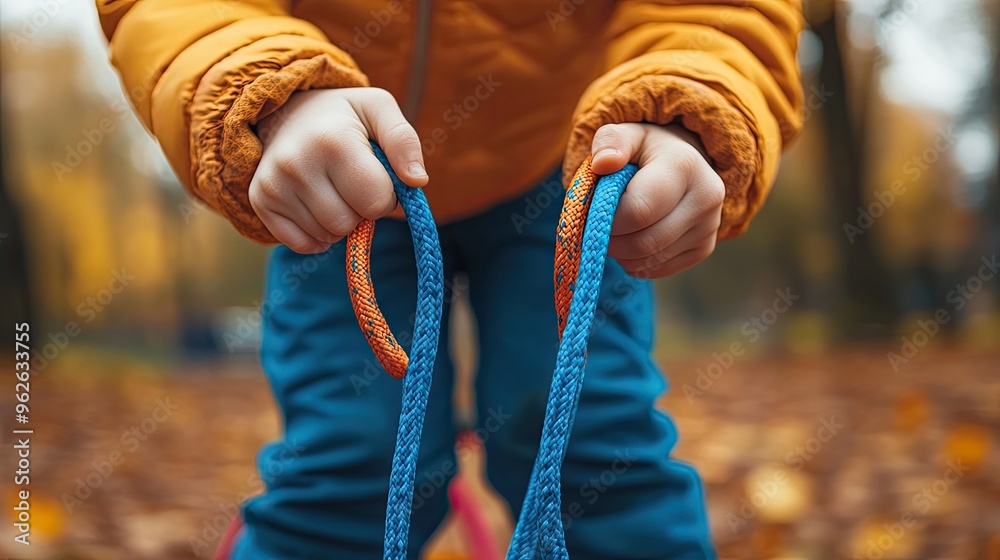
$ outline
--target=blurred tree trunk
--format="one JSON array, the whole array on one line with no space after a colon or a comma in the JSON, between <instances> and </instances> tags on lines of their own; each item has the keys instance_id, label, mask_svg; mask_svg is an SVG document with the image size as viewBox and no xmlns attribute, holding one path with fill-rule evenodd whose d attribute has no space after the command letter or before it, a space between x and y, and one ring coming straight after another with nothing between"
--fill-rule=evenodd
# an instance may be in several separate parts
<instances>
[{"instance_id":1,"label":"blurred tree trunk","mask_svg":"<svg viewBox=\"0 0 1000 560\"><path fill-rule=\"evenodd\" d=\"M824 54L819 77L824 88L837 92L822 105L823 125L828 157L825 178L830 200L834 205L832 214L839 231L846 224L857 225L859 213L858 209L866 206L865 188L867 139L864 131L872 86L871 67L864 73L864 79L852 88L847 82L838 14L845 8L841 2L834 1L822 20L811 22L811 27L823 44ZM851 338L885 334L885 327L893 325L898 317L898 310L893 299L889 274L877 253L870 234L853 236L853 244L844 233L837 236L843 264L841 269L843 290L836 318L841 334Z\"/></svg>"},{"instance_id":2,"label":"blurred tree trunk","mask_svg":"<svg viewBox=\"0 0 1000 560\"><path fill-rule=\"evenodd\" d=\"M18 209L11 197L9 186L10 174L8 166L7 140L8 134L6 108L0 102L0 270L4 270L0 277L0 292L4 301L0 308L0 329L12 329L14 324L31 320L30 292L27 271L27 256L25 240Z\"/></svg>"}]
</instances>

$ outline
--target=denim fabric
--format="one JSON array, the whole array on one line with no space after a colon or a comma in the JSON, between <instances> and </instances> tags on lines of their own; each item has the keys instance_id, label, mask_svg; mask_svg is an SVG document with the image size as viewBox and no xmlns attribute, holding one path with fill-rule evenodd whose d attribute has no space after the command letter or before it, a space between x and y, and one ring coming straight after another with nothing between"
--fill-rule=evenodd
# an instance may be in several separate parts
<instances>
[{"instance_id":1,"label":"denim fabric","mask_svg":"<svg viewBox=\"0 0 1000 560\"><path fill-rule=\"evenodd\" d=\"M284 438L264 446L257 461L267 492L248 501L242 510L245 526L233 555L234 559L372 559L381 558L388 480L400 407L401 383L382 372L359 329L349 301L344 271L345 247L341 242L322 255L303 256L282 247L273 250L265 291L262 365L284 419ZM654 304L650 282L629 277L613 260L606 263L595 325L589 344L585 383L563 471L563 518L572 559L714 559L701 482L694 469L669 457L677 437L673 421L654 407L665 386L664 376L651 357L654 335ZM488 478L518 516L536 454L557 347L553 286L554 237L562 196L557 174L522 198L504 203L485 213L440 228L446 283L444 318L448 318L454 274L464 272L478 328L479 362L476 381L479 435L485 440ZM455 427L452 412L453 367L447 352L448 326L445 320L422 443L410 537L411 555L414 559L448 511L446 485L456 470ZM405 222L381 219L377 224L372 252L373 279L379 304L400 343L408 348L416 295L413 249Z\"/></svg>"}]
</instances>

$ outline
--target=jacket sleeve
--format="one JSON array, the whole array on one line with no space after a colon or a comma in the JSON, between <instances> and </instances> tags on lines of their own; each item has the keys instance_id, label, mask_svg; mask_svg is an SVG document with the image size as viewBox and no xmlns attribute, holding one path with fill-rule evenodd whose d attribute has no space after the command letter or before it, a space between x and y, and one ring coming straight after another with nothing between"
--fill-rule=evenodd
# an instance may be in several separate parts
<instances>
[{"instance_id":1,"label":"jacket sleeve","mask_svg":"<svg viewBox=\"0 0 1000 560\"><path fill-rule=\"evenodd\" d=\"M564 166L569 178L590 151L593 136L602 125L610 123L643 122L661 124L678 123L699 136L713 166L727 185L719 239L740 235L763 202L776 174L781 150L801 130L803 97L796 60L797 38L803 24L800 0L619 0L609 25L610 38L605 73L592 83L578 103Z\"/></svg>"},{"instance_id":2,"label":"jacket sleeve","mask_svg":"<svg viewBox=\"0 0 1000 560\"><path fill-rule=\"evenodd\" d=\"M319 29L307 22L289 16L282 0L97 0L102 29L110 41L111 62L118 69L128 97L139 117L160 143L170 163L189 192L228 219L244 235L263 244L277 242L252 211L248 198L248 187L263 149L254 129L258 120L274 112L298 89L368 86L368 80L346 53L331 44Z\"/></svg>"}]
</instances>

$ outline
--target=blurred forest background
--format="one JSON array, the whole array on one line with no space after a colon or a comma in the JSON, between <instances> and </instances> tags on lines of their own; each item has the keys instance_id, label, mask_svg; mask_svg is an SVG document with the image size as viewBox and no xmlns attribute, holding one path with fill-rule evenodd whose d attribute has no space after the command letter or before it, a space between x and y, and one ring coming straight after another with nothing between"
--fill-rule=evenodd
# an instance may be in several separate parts
<instances>
[{"instance_id":1,"label":"blurred forest background","mask_svg":"<svg viewBox=\"0 0 1000 560\"><path fill-rule=\"evenodd\" d=\"M993 0L807 0L800 56L807 101L805 132L788 153L769 202L743 238L723 243L709 262L660 283L660 355L673 387L662 403L680 425L678 456L695 464L705 476L714 534L723 558L796 558L999 559L1000 553L1000 279L994 269L1000 244L1000 2ZM31 322L33 336L33 547L12 544L11 493L5 493L0 551L14 558L143 559L208 558L237 504L262 486L253 474L254 451L280 428L255 356L261 281L267 251L239 237L224 220L188 199L153 141L131 113L111 67L92 6L87 0L1 1L0 9L2 173L0 181L0 323ZM429 558L477 558L451 523L427 553ZM501 536L510 533L503 506L477 485ZM10 395L5 391L3 425L10 434ZM13 473L14 455L4 452L3 468ZM463 467L477 481L475 460ZM115 452L124 460L106 468Z\"/></svg>"}]
</instances>

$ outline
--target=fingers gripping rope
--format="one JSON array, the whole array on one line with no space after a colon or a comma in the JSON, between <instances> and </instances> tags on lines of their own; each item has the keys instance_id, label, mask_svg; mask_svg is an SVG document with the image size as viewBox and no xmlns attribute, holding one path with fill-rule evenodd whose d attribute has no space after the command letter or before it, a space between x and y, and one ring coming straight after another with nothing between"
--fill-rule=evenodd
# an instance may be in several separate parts
<instances>
[{"instance_id":1,"label":"fingers gripping rope","mask_svg":"<svg viewBox=\"0 0 1000 560\"><path fill-rule=\"evenodd\" d=\"M582 386L587 343L591 330L604 267L613 216L621 195L638 168L633 165L599 179L592 173L589 157L581 166L568 189L557 230L554 278L560 341L539 450L525 500L506 559L511 560L532 560L539 551L544 558L568 559L561 519L560 473ZM413 495L416 462L439 336L443 290L442 260L435 225L422 190L405 186L393 172L380 148L373 143L373 150L389 174L413 235L418 277L418 304L410 360L394 338L376 303L370 271L370 253L375 224L363 221L347 239L347 273L351 300L361 328L380 363L392 377L403 377L403 404L392 467L386 521L384 559L405 560Z\"/></svg>"}]
</instances>

